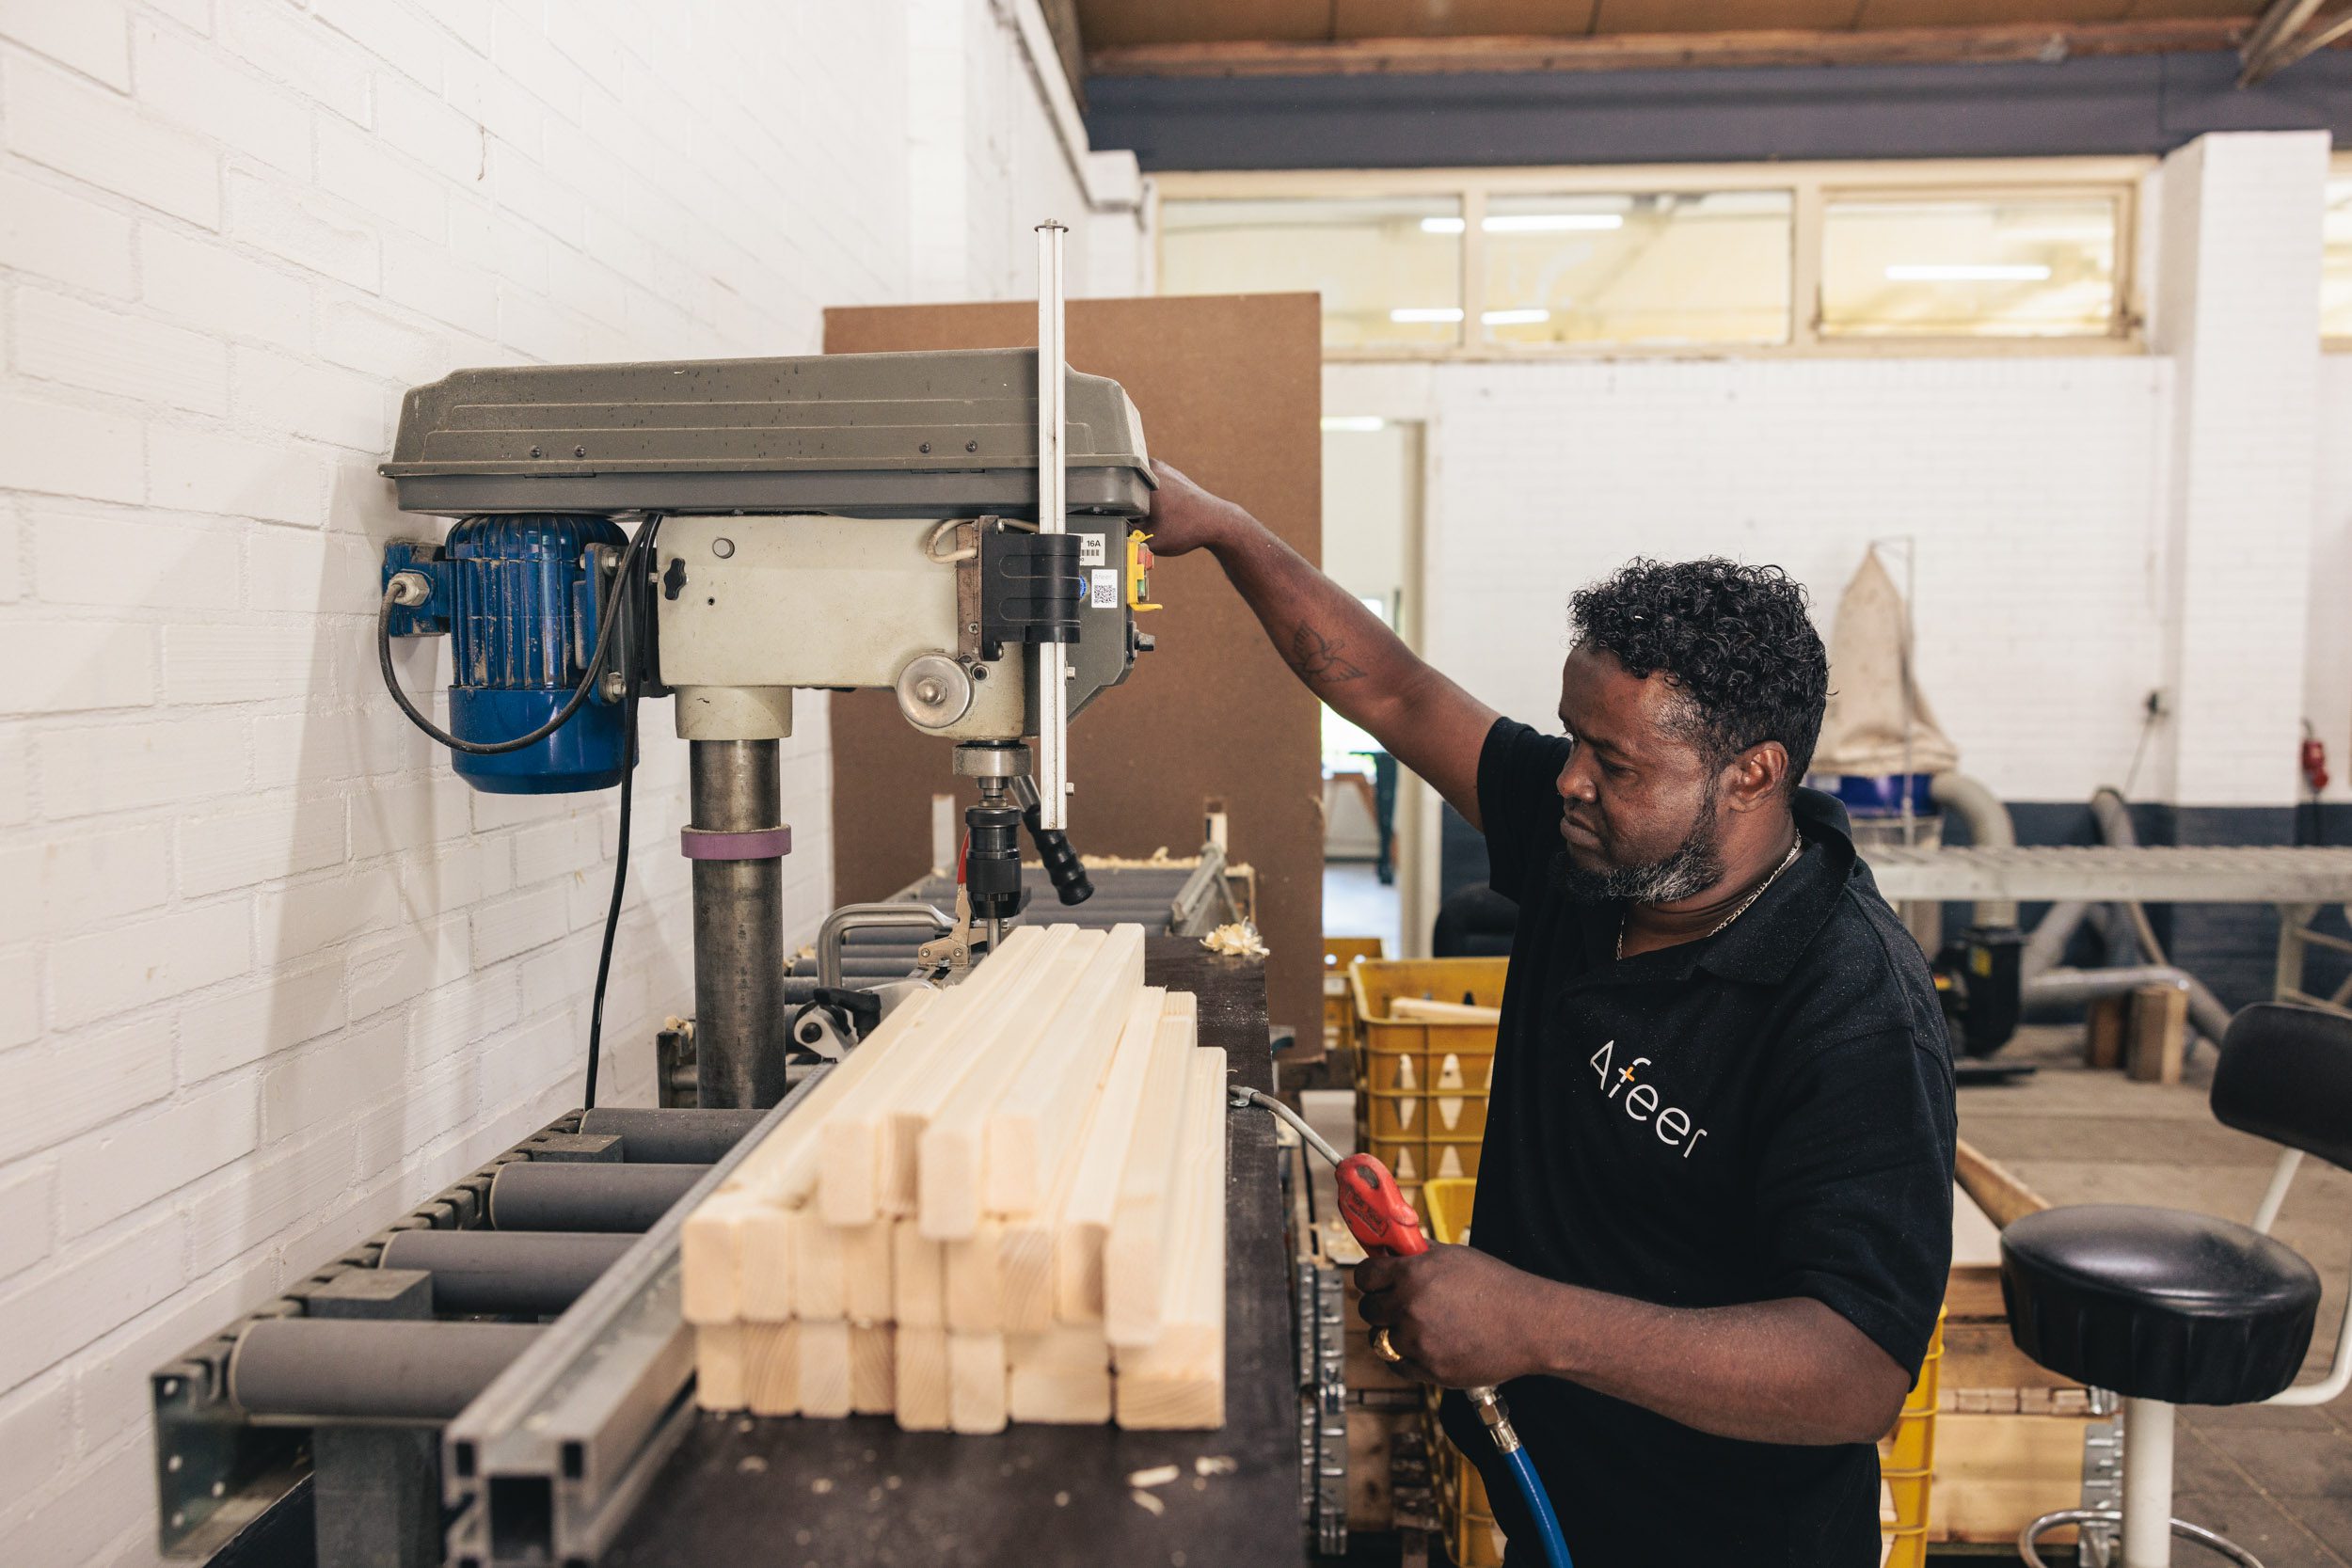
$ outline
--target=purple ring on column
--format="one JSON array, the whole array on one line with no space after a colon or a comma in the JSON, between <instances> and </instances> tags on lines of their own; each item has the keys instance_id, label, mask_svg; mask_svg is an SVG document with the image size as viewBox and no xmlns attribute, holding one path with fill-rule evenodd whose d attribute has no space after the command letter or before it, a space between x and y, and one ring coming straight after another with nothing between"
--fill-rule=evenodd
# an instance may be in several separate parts
<instances>
[{"instance_id":1,"label":"purple ring on column","mask_svg":"<svg viewBox=\"0 0 2352 1568\"><path fill-rule=\"evenodd\" d=\"M740 832L706 831L688 827L681 829L681 853L690 860L735 861L774 859L788 855L791 849L791 830L787 825L772 828Z\"/></svg>"}]
</instances>

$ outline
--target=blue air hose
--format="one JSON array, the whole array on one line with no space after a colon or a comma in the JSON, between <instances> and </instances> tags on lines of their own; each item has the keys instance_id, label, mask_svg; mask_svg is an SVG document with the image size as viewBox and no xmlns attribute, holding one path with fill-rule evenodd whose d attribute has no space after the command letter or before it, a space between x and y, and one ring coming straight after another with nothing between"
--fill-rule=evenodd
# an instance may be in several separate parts
<instances>
[{"instance_id":1,"label":"blue air hose","mask_svg":"<svg viewBox=\"0 0 2352 1568\"><path fill-rule=\"evenodd\" d=\"M1549 1499L1524 1448L1514 1448L1503 1454L1505 1464L1517 1482L1523 1500L1534 1520L1543 1560L1548 1568L1573 1568L1569 1553Z\"/></svg>"}]
</instances>

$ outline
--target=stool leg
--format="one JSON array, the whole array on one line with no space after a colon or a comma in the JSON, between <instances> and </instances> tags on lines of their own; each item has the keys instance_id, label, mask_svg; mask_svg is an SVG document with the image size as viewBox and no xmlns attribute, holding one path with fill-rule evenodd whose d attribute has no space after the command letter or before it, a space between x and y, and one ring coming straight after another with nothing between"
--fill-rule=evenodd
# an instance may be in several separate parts
<instances>
[{"instance_id":1,"label":"stool leg","mask_svg":"<svg viewBox=\"0 0 2352 1568\"><path fill-rule=\"evenodd\" d=\"M2171 1558L2175 1410L2171 1404L2145 1399L2124 1400L2122 1531L2122 1568L2169 1568Z\"/></svg>"}]
</instances>

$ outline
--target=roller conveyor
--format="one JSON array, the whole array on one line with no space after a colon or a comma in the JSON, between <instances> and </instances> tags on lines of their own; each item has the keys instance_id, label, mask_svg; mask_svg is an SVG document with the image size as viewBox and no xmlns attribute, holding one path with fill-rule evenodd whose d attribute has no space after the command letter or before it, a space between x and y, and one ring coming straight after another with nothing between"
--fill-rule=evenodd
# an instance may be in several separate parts
<instances>
[{"instance_id":1,"label":"roller conveyor","mask_svg":"<svg viewBox=\"0 0 2352 1568\"><path fill-rule=\"evenodd\" d=\"M616 1109L567 1114L156 1371L152 1378L163 1545L174 1557L205 1558L253 1532L284 1535L283 1513L310 1475L318 1501L317 1565L441 1563L437 1429L469 1404L484 1389L616 1265L646 1227L770 1114L764 1112Z\"/></svg>"},{"instance_id":2,"label":"roller conveyor","mask_svg":"<svg viewBox=\"0 0 2352 1568\"><path fill-rule=\"evenodd\" d=\"M441 1424L458 1414L538 1336L538 1327L518 1324L286 1318L258 1320L242 1329L228 1364L229 1399L251 1418L309 1426L351 1422Z\"/></svg>"},{"instance_id":3,"label":"roller conveyor","mask_svg":"<svg viewBox=\"0 0 2352 1568\"><path fill-rule=\"evenodd\" d=\"M529 1161L506 1164L493 1179L488 1196L489 1224L498 1231L570 1231L639 1233L645 1230L695 1184L708 1164L648 1164Z\"/></svg>"},{"instance_id":4,"label":"roller conveyor","mask_svg":"<svg viewBox=\"0 0 2352 1568\"><path fill-rule=\"evenodd\" d=\"M669 1110L639 1107L599 1107L581 1114L579 1132L586 1135L616 1135L623 1140L626 1163L704 1164L714 1163L760 1122L766 1113L758 1110L704 1110L691 1119L676 1117Z\"/></svg>"},{"instance_id":5,"label":"roller conveyor","mask_svg":"<svg viewBox=\"0 0 2352 1568\"><path fill-rule=\"evenodd\" d=\"M562 1232L515 1232L428 1229L397 1232L386 1241L379 1258L379 1269L417 1271L432 1276L432 1302L436 1311L460 1315L551 1316L565 1309L627 1250L633 1238L628 1233Z\"/></svg>"},{"instance_id":6,"label":"roller conveyor","mask_svg":"<svg viewBox=\"0 0 2352 1568\"><path fill-rule=\"evenodd\" d=\"M718 1124L654 1120L634 1131L609 1117L563 1118L156 1374L158 1467L172 1555L199 1558L238 1537L241 1528L310 1530L299 1489L313 1465L318 1564L678 1564L755 1560L788 1539L817 1560L1023 1562L1050 1559L1303 1564L1296 1390L1273 1133L1267 1118L1239 1113L1230 1128L1227 1426L1215 1433L1020 1425L989 1438L899 1433L887 1419L751 1421L698 1415L691 1402L691 1337L678 1314L677 1236L684 1213L791 1109L815 1076L710 1165L631 1158ZM1270 1080L1261 965L1209 956L1191 941L1152 942L1146 977L1200 994L1202 1040L1227 1049L1236 1082ZM644 1235L491 1229L533 1185L588 1193L647 1176L673 1183L689 1173L691 1186ZM1200 1488L1168 1492L1164 1518L1128 1500L1127 1472L1216 1454L1222 1467ZM864 1501L895 1476L897 1507L879 1516ZM309 1560L230 1553L241 1562Z\"/></svg>"}]
</instances>

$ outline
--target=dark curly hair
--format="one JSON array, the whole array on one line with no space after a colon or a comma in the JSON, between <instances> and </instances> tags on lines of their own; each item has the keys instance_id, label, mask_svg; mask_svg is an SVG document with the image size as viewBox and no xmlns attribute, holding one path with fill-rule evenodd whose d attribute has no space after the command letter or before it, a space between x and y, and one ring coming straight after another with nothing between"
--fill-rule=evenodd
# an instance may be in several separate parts
<instances>
[{"instance_id":1,"label":"dark curly hair","mask_svg":"<svg viewBox=\"0 0 2352 1568\"><path fill-rule=\"evenodd\" d=\"M1577 641L1606 650L1637 678L1660 672L1689 699L1693 737L1716 767L1765 740L1778 740L1789 754L1791 785L1805 773L1818 739L1827 695L1828 671L1824 645L1808 614L1806 591L1778 566L1743 564L1714 557L1677 563L1635 559L1611 577L1577 592L1570 603L1570 625Z\"/></svg>"}]
</instances>

